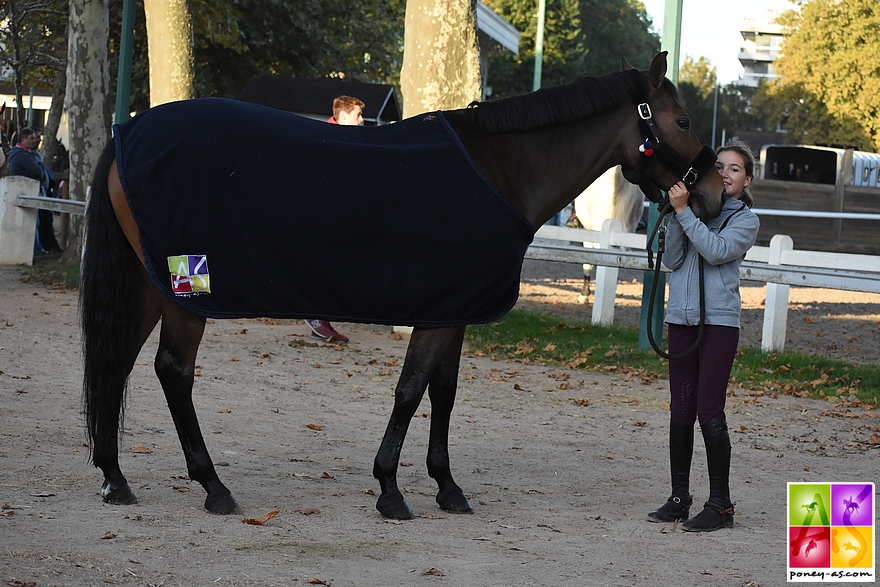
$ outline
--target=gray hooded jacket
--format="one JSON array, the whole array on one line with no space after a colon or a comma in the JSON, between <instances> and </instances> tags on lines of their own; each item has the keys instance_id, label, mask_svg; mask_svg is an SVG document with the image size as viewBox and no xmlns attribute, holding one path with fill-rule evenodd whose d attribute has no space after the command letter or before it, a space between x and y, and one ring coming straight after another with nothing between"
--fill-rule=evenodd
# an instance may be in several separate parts
<instances>
[{"instance_id":1,"label":"gray hooded jacket","mask_svg":"<svg viewBox=\"0 0 880 587\"><path fill-rule=\"evenodd\" d=\"M669 295L666 314L666 323L692 326L699 324L700 313L698 257L702 255L704 259L706 324L740 328L741 298L739 288L740 280L739 269L744 256L755 242L759 228L759 221L756 215L739 200L732 198L726 201L719 216L704 223L697 218L689 208L673 216L668 225L662 263L672 271L669 281Z\"/></svg>"}]
</instances>

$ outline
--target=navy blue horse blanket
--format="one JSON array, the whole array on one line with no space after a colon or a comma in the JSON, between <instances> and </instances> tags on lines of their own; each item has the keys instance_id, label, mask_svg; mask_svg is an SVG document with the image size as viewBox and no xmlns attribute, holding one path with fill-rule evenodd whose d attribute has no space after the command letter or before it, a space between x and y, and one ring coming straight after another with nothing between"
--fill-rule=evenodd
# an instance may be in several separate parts
<instances>
[{"instance_id":1,"label":"navy blue horse blanket","mask_svg":"<svg viewBox=\"0 0 880 587\"><path fill-rule=\"evenodd\" d=\"M139 230L149 275L159 291L197 315L219 318L251 317L320 318L336 321L440 327L490 322L504 315L517 300L522 261L535 229L477 170L442 112L429 113L383 127L354 127L333 125L256 105L221 99L200 99L157 106L113 128L119 176Z\"/></svg>"}]
</instances>

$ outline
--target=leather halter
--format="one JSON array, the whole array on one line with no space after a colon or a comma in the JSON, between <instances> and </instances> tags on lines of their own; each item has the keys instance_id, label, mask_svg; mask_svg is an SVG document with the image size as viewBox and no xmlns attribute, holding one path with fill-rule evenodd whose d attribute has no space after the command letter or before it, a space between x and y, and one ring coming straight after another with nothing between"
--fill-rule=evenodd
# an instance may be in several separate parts
<instances>
[{"instance_id":1,"label":"leather halter","mask_svg":"<svg viewBox=\"0 0 880 587\"><path fill-rule=\"evenodd\" d=\"M653 118L653 114L649 102L642 102L637 105L640 129L646 138L640 149L639 161L633 169L622 172L627 180L640 186L647 197L655 203L661 203L663 199L660 189L653 177L654 170L658 161L679 177L688 188L692 187L707 171L712 170L717 159L715 152L708 146L704 146L694 159L689 162L670 145L661 140L659 130Z\"/></svg>"}]
</instances>

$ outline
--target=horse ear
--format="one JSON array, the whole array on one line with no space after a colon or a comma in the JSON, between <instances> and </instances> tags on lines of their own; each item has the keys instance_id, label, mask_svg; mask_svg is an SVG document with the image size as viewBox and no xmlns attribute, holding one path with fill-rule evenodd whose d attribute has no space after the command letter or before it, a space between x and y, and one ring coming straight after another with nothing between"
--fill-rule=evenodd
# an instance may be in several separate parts
<instances>
[{"instance_id":1,"label":"horse ear","mask_svg":"<svg viewBox=\"0 0 880 587\"><path fill-rule=\"evenodd\" d=\"M621 62L622 70L625 71L635 69L637 69L629 63L625 57L621 57Z\"/></svg>"},{"instance_id":2,"label":"horse ear","mask_svg":"<svg viewBox=\"0 0 880 587\"><path fill-rule=\"evenodd\" d=\"M652 89L658 89L661 87L666 76L667 68L667 58L668 52L664 51L655 56L651 64L649 72L649 82Z\"/></svg>"}]
</instances>

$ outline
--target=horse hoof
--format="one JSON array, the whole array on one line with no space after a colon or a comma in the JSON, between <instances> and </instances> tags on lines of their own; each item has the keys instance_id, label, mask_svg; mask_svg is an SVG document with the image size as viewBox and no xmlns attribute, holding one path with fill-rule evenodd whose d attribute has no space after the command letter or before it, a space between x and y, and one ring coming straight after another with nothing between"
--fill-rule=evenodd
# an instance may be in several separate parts
<instances>
[{"instance_id":1,"label":"horse hoof","mask_svg":"<svg viewBox=\"0 0 880 587\"><path fill-rule=\"evenodd\" d=\"M137 499L126 482L118 486L114 486L109 482L105 482L102 486L100 493L105 503L120 505L131 505L137 503Z\"/></svg>"},{"instance_id":2,"label":"horse hoof","mask_svg":"<svg viewBox=\"0 0 880 587\"><path fill-rule=\"evenodd\" d=\"M231 493L220 496L209 496L206 498L204 506L211 513L221 515L228 515L241 513L242 509L237 503Z\"/></svg>"},{"instance_id":3,"label":"horse hoof","mask_svg":"<svg viewBox=\"0 0 880 587\"><path fill-rule=\"evenodd\" d=\"M411 509L406 502L402 498L398 499L386 499L385 496L380 496L376 506L377 509L383 517L387 519L408 520L413 519L414 515Z\"/></svg>"},{"instance_id":4,"label":"horse hoof","mask_svg":"<svg viewBox=\"0 0 880 587\"><path fill-rule=\"evenodd\" d=\"M473 509L469 501L461 491L449 492L448 494L438 493L436 500L441 509L449 513L466 514L473 514Z\"/></svg>"}]
</instances>

